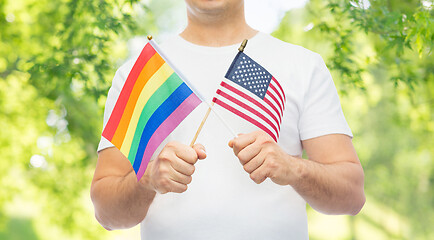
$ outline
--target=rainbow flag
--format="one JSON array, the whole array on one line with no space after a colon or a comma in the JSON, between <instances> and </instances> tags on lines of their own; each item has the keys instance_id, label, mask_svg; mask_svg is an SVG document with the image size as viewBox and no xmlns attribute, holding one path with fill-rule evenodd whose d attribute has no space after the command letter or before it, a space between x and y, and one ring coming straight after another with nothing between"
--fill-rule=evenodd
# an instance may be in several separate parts
<instances>
[{"instance_id":1,"label":"rainbow flag","mask_svg":"<svg viewBox=\"0 0 434 240\"><path fill-rule=\"evenodd\" d=\"M145 46L129 74L109 119L103 131L102 135L113 144L128 158L134 169L138 180L142 177L150 160L152 155L164 139L202 102L189 86L186 84L161 55L161 51L151 39Z\"/></svg>"}]
</instances>

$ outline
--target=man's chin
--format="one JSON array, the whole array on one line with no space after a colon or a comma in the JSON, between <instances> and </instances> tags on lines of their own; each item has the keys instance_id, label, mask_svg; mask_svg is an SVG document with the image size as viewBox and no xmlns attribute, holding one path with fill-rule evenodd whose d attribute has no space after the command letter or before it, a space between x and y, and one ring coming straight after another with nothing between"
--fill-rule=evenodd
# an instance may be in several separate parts
<instances>
[{"instance_id":1,"label":"man's chin","mask_svg":"<svg viewBox=\"0 0 434 240\"><path fill-rule=\"evenodd\" d=\"M234 0L186 0L186 2L190 7L199 12L202 13L210 14L211 15L224 13L234 4Z\"/></svg>"}]
</instances>

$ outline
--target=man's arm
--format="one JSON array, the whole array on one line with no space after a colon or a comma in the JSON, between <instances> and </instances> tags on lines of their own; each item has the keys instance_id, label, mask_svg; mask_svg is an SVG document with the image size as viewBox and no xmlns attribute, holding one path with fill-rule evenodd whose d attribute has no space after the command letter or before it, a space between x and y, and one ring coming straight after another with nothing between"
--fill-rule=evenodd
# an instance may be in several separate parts
<instances>
[{"instance_id":1,"label":"man's arm","mask_svg":"<svg viewBox=\"0 0 434 240\"><path fill-rule=\"evenodd\" d=\"M169 142L163 149L155 160L149 163L145 173L139 182L128 159L116 148L110 148L100 151L98 156L98 160L91 187L91 196L95 209L95 216L102 226L109 230L134 227L144 219L157 191L161 193L174 192L180 193L187 190L187 185L191 182L194 169L194 165L198 159L202 159L206 157L203 146L197 143L193 148L176 142Z\"/></svg>"},{"instance_id":2,"label":"man's arm","mask_svg":"<svg viewBox=\"0 0 434 240\"><path fill-rule=\"evenodd\" d=\"M281 185L291 185L315 210L328 214L357 214L363 206L365 201L364 188L364 174L350 138L346 135L336 134L327 135L303 141L303 146L308 155L309 160L294 157L284 152L278 144L272 140L270 136L260 130L249 134L242 134L229 142L229 146L233 148L235 154L243 165L245 171L249 173L252 180L259 184L268 177L274 182Z\"/></svg>"},{"instance_id":3,"label":"man's arm","mask_svg":"<svg viewBox=\"0 0 434 240\"><path fill-rule=\"evenodd\" d=\"M331 134L303 141L302 142L304 148L308 156L308 160L297 159L298 163L302 165L302 176L299 180L293 187L311 206L318 211L329 214L347 214L356 215L362 208L365 202L364 185L364 176L363 169L360 163L350 137L346 135L338 134Z\"/></svg>"},{"instance_id":4,"label":"man's arm","mask_svg":"<svg viewBox=\"0 0 434 240\"><path fill-rule=\"evenodd\" d=\"M154 162L150 162L144 175L138 183L136 176L128 159L116 148L112 147L99 152L98 159L91 187L91 196L95 209L95 216L102 226L109 230L124 228L128 228L136 225L142 221L145 216L150 205L155 195L155 192L150 183L149 175L149 171Z\"/></svg>"}]
</instances>

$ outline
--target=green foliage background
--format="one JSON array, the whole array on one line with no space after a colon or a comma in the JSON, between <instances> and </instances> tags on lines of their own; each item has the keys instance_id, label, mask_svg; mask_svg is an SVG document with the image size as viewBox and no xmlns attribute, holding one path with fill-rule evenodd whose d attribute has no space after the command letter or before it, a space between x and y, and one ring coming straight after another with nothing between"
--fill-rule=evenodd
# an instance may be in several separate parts
<instances>
[{"instance_id":1,"label":"green foliage background","mask_svg":"<svg viewBox=\"0 0 434 240\"><path fill-rule=\"evenodd\" d=\"M172 9L177 6L173 1L101 0L22 0L16 1L0 0L0 239L105 239L111 235L99 226L93 217L93 211L89 198L89 189L96 159L95 150L99 140L105 96L116 69L128 55L127 41L133 37L152 33L156 35L165 27L176 24L171 20ZM433 54L434 32L432 1L406 0L371 0L369 9L363 3L333 0L311 0L304 8L288 11L273 35L283 40L306 47L321 54L332 72L346 116L355 136L354 143L365 171L367 204L357 217L342 217L337 227L331 220L319 221L317 213L309 209L311 239L434 239L434 209L434 136L434 58ZM38 168L29 159L40 159L45 159Z\"/></svg>"}]
</instances>

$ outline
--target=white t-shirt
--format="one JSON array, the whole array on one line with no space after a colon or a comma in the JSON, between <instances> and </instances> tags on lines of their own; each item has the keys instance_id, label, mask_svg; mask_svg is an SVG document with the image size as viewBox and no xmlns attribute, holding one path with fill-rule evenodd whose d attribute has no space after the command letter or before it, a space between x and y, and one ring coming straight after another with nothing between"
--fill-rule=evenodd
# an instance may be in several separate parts
<instances>
[{"instance_id":1,"label":"white t-shirt","mask_svg":"<svg viewBox=\"0 0 434 240\"><path fill-rule=\"evenodd\" d=\"M157 194L150 207L146 217L141 224L142 239L237 239L308 239L306 208L306 201L289 186L280 186L268 179L259 185L252 181L226 143L234 137L215 114L211 113L196 142L205 145L207 152L207 158L197 163L192 182L185 193ZM259 33L248 41L244 52L270 72L281 83L286 95L286 101L278 143L288 154L302 156L301 140L337 133L352 136L341 109L340 102L331 76L320 55L298 46L286 43L263 33ZM173 63L203 95L211 102L225 74L238 51L239 44L217 48L194 45L180 37L176 36L159 46ZM169 135L154 155L169 141L174 140L187 144L191 141L208 107L203 102ZM124 83L135 61L134 59L127 62L117 71L108 95L104 117L104 124L106 124ZM248 133L259 129L257 127L216 104L215 109L226 121L236 133ZM102 138L97 151L114 146L109 142Z\"/></svg>"}]
</instances>

